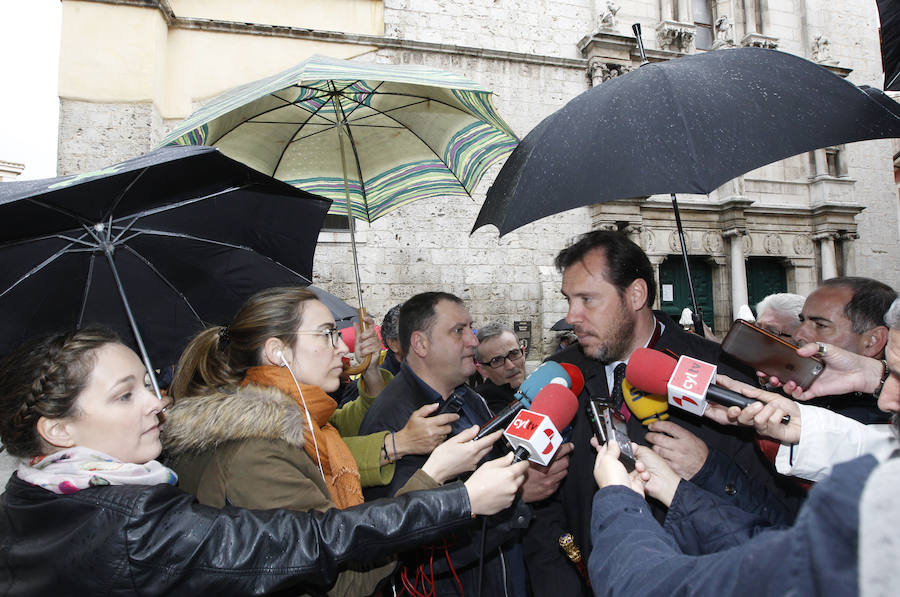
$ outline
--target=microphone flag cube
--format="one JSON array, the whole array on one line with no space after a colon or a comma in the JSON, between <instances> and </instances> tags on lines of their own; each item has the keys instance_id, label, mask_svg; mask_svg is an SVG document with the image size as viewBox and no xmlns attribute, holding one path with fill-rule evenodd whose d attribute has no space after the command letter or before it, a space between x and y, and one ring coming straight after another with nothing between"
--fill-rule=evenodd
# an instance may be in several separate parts
<instances>
[{"instance_id":1,"label":"microphone flag cube","mask_svg":"<svg viewBox=\"0 0 900 597\"><path fill-rule=\"evenodd\" d=\"M682 354L667 384L668 399L670 403L682 409L697 415L702 416L707 407L706 394L709 387L716 377L716 366Z\"/></svg>"},{"instance_id":2,"label":"microphone flag cube","mask_svg":"<svg viewBox=\"0 0 900 597\"><path fill-rule=\"evenodd\" d=\"M549 464L562 442L562 436L555 427L549 416L529 410L522 409L509 425L503 435L514 449L524 448L529 453L529 460L542 465Z\"/></svg>"}]
</instances>

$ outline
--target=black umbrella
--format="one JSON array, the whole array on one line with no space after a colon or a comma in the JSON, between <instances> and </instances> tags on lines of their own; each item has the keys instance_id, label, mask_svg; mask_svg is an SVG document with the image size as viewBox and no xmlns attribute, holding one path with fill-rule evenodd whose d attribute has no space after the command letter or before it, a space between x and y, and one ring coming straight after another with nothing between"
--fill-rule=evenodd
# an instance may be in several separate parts
<instances>
[{"instance_id":1,"label":"black umbrella","mask_svg":"<svg viewBox=\"0 0 900 597\"><path fill-rule=\"evenodd\" d=\"M46 180L0 183L0 353L5 353L33 334L77 327L94 322L108 325L139 349L149 370L151 361L163 366L175 362L188 338L207 324L229 321L248 295L272 285L309 284L317 236L331 202L266 176L208 147L167 147L93 173Z\"/></svg>"},{"instance_id":2,"label":"black umbrella","mask_svg":"<svg viewBox=\"0 0 900 597\"><path fill-rule=\"evenodd\" d=\"M551 331L568 331L574 329L572 325L567 322L564 317L553 324L550 328Z\"/></svg>"},{"instance_id":3,"label":"black umbrella","mask_svg":"<svg viewBox=\"0 0 900 597\"><path fill-rule=\"evenodd\" d=\"M816 148L869 139L900 137L900 118L887 106L891 98L865 91L816 64L788 53L750 47L713 51L643 66L584 92L542 122L522 140L503 167L489 191L472 231L490 223L497 226L501 235L543 217L577 207L624 198L671 193L681 234L674 193L708 194L726 182L760 166Z\"/></svg>"},{"instance_id":4,"label":"black umbrella","mask_svg":"<svg viewBox=\"0 0 900 597\"><path fill-rule=\"evenodd\" d=\"M877 4L881 25L880 31L882 58L884 74L884 90L900 91L900 3L896 0L877 0Z\"/></svg>"},{"instance_id":5,"label":"black umbrella","mask_svg":"<svg viewBox=\"0 0 900 597\"><path fill-rule=\"evenodd\" d=\"M350 305L346 302L335 295L316 286L311 285L307 288L315 293L317 297L331 312L336 322L336 326L341 329L352 325L352 319L358 315L358 310Z\"/></svg>"}]
</instances>

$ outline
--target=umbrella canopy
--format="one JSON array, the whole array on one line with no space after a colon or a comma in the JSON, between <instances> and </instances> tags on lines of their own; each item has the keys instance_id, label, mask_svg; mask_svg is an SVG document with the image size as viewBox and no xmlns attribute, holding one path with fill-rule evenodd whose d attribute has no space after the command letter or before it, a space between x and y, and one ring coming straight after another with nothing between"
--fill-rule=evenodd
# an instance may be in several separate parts
<instances>
[{"instance_id":1,"label":"umbrella canopy","mask_svg":"<svg viewBox=\"0 0 900 597\"><path fill-rule=\"evenodd\" d=\"M145 362L163 366L175 362L188 338L208 323L229 322L238 308L250 294L272 285L309 284L317 236L331 202L271 178L206 147L167 147L96 172L53 179L0 184L0 353L5 353L33 334L77 327L94 322L112 327L128 342L146 346Z\"/></svg>"},{"instance_id":2,"label":"umbrella canopy","mask_svg":"<svg viewBox=\"0 0 900 597\"><path fill-rule=\"evenodd\" d=\"M331 312L336 322L336 326L341 329L352 326L352 318L357 316L357 309L351 306L343 300L323 289L311 284L308 288L315 293L317 297Z\"/></svg>"},{"instance_id":3,"label":"umbrella canopy","mask_svg":"<svg viewBox=\"0 0 900 597\"><path fill-rule=\"evenodd\" d=\"M710 52L649 64L586 91L540 123L516 148L492 185L472 230L494 223L502 235L537 219L573 208L612 200L666 193L708 194L729 180L758 167L812 149L869 139L900 137L900 118L887 105L895 102L871 89L868 93L813 62L786 53L758 48L738 48Z\"/></svg>"},{"instance_id":4,"label":"umbrella canopy","mask_svg":"<svg viewBox=\"0 0 900 597\"><path fill-rule=\"evenodd\" d=\"M348 188L353 216L370 222L411 201L438 196L465 196L472 192L491 163L506 157L518 143L514 134L493 107L490 91L454 73L419 66L372 64L315 56L281 73L228 91L194 112L164 139L162 144L202 144L216 146L227 155L293 185L336 200L331 213L346 213L345 182Z\"/></svg>"},{"instance_id":5,"label":"umbrella canopy","mask_svg":"<svg viewBox=\"0 0 900 597\"><path fill-rule=\"evenodd\" d=\"M877 0L877 4L881 25L880 31L882 58L884 74L884 90L900 91L900 2L896 0Z\"/></svg>"}]
</instances>

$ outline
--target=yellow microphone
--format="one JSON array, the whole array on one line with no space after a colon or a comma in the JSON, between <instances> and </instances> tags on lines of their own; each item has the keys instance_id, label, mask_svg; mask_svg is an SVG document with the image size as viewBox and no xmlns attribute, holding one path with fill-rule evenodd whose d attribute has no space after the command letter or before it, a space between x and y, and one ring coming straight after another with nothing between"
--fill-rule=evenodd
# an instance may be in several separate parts
<instances>
[{"instance_id":1,"label":"yellow microphone","mask_svg":"<svg viewBox=\"0 0 900 597\"><path fill-rule=\"evenodd\" d=\"M637 417L645 427L653 422L659 420L665 420L669 418L668 409L668 401L667 397L643 391L631 385L627 379L622 379L622 388L624 401L633 416Z\"/></svg>"}]
</instances>

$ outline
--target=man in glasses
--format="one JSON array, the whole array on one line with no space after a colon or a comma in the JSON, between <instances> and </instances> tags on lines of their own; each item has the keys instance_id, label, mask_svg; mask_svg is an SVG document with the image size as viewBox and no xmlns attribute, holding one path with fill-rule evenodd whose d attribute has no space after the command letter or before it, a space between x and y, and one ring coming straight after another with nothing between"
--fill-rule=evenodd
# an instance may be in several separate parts
<instances>
[{"instance_id":1,"label":"man in glasses","mask_svg":"<svg viewBox=\"0 0 900 597\"><path fill-rule=\"evenodd\" d=\"M479 327L476 336L479 342L475 350L475 364L478 372L485 381L474 389L484 398L491 410L495 413L507 406L514 398L514 394L525 377L525 360L524 353L513 330L503 324L495 322Z\"/></svg>"}]
</instances>

